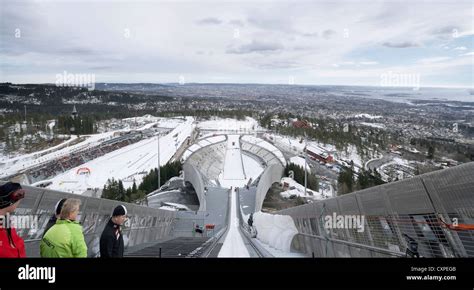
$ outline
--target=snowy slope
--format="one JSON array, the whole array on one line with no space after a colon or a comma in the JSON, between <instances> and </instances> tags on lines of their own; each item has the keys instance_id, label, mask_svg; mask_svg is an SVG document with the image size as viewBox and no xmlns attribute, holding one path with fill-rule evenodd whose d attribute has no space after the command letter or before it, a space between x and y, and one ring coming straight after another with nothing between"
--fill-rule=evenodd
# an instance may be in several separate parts
<instances>
[{"instance_id":1,"label":"snowy slope","mask_svg":"<svg viewBox=\"0 0 474 290\"><path fill-rule=\"evenodd\" d=\"M293 238L298 232L293 220L290 216L271 214L259 212L254 214L254 225L257 230L257 238L258 240L274 249L279 251L279 256L284 256L284 253L289 253L291 248L291 243Z\"/></svg>"},{"instance_id":2,"label":"snowy slope","mask_svg":"<svg viewBox=\"0 0 474 290\"><path fill-rule=\"evenodd\" d=\"M0 171L0 177L14 174L21 170L26 169L30 167L37 166L41 164L50 162L57 159L68 155L72 152L83 150L91 146L93 146L109 139L113 138L114 132L108 132L106 133L96 134L87 136L86 135L87 139L79 143L42 155L38 153L34 153L22 156L6 161L5 167Z\"/></svg>"},{"instance_id":3,"label":"snowy slope","mask_svg":"<svg viewBox=\"0 0 474 290\"><path fill-rule=\"evenodd\" d=\"M364 163L361 156L357 150L356 146L352 144L348 145L346 150L342 151L338 151L334 145L330 144L324 144L320 142L316 141L309 141L307 146L314 146L319 147L333 156L336 161L340 160L348 163L352 160L354 163L356 173L362 167ZM289 151L295 154L302 154L306 144L303 140L300 144L300 140L292 137L279 135L266 133L264 136L265 139L270 141L283 150ZM369 151L370 157L371 158L377 157L377 153L373 151Z\"/></svg>"},{"instance_id":4,"label":"snowy slope","mask_svg":"<svg viewBox=\"0 0 474 290\"><path fill-rule=\"evenodd\" d=\"M260 163L255 159L245 154L242 154L242 159L244 167L245 177L246 175L246 182L250 179L255 180L263 173L264 169Z\"/></svg>"},{"instance_id":5,"label":"snowy slope","mask_svg":"<svg viewBox=\"0 0 474 290\"><path fill-rule=\"evenodd\" d=\"M102 188L109 178L113 178L122 180L126 188L132 186L134 180L139 185L144 175L151 169L157 167L158 158L157 151L157 137L153 137L133 144L107 154L68 171L51 179L53 183L48 188L80 194L89 188ZM193 118L187 117L185 122L178 126L167 135L160 137L160 165L164 165L169 161L176 151L191 133L193 129ZM91 175L80 175L76 174L77 169L85 167L91 170Z\"/></svg>"},{"instance_id":6,"label":"snowy slope","mask_svg":"<svg viewBox=\"0 0 474 290\"><path fill-rule=\"evenodd\" d=\"M80 135L86 139L79 143L57 150L59 148L70 143L79 137L72 135L71 139L53 147L37 152L8 159L3 158L0 162L0 177L12 175L31 167L38 166L69 155L74 152L81 151L113 138L116 133L130 131L130 128L125 128L108 132L89 135ZM172 129L183 123L183 118L168 118L154 117L150 115L146 115L141 117L123 119L118 122L128 122L133 123L136 125L134 130L138 131L145 130L154 126L157 124L161 128L165 128Z\"/></svg>"},{"instance_id":7,"label":"snowy slope","mask_svg":"<svg viewBox=\"0 0 474 290\"><path fill-rule=\"evenodd\" d=\"M224 167L222 177L220 181L223 187L231 187L229 186L240 187L246 185L246 176L244 170L240 145L239 135L228 135L227 144L227 148L224 161Z\"/></svg>"},{"instance_id":8,"label":"snowy slope","mask_svg":"<svg viewBox=\"0 0 474 290\"><path fill-rule=\"evenodd\" d=\"M237 213L237 208L236 193L234 188L231 195L231 209L230 216L231 220L229 225L229 229L225 238L224 243L217 257L250 257L249 253L245 245L241 234L239 228L239 219Z\"/></svg>"},{"instance_id":9,"label":"snowy slope","mask_svg":"<svg viewBox=\"0 0 474 290\"><path fill-rule=\"evenodd\" d=\"M197 127L202 130L213 130L230 131L228 130L235 131L251 131L256 130L261 128L258 123L258 121L250 117L246 117L246 120L239 120L227 118L223 119L224 118L213 118L212 120L200 122Z\"/></svg>"},{"instance_id":10,"label":"snowy slope","mask_svg":"<svg viewBox=\"0 0 474 290\"><path fill-rule=\"evenodd\" d=\"M78 138L78 136L76 135L71 135L69 139L57 145L43 150L28 154L25 154L17 157L11 158L2 155L2 158L0 158L0 162L2 163L6 163L10 165L19 161L24 160L30 160L34 158L38 158L40 156L45 155L52 152L61 147L65 146Z\"/></svg>"},{"instance_id":11,"label":"snowy slope","mask_svg":"<svg viewBox=\"0 0 474 290\"><path fill-rule=\"evenodd\" d=\"M305 196L304 191L304 185L302 185L298 183L294 180L288 177L284 177L281 179L281 183L288 183L290 188L295 188L285 191L281 192L280 195L287 198L293 195L319 200L328 198L330 196L329 192L324 192L320 191L320 192L308 189L306 190L307 194Z\"/></svg>"},{"instance_id":12,"label":"snowy slope","mask_svg":"<svg viewBox=\"0 0 474 290\"><path fill-rule=\"evenodd\" d=\"M304 158L297 156L295 156L291 158L290 157L289 162L294 164L304 169L306 164L306 171L310 172L309 167L309 166L306 162Z\"/></svg>"}]
</instances>

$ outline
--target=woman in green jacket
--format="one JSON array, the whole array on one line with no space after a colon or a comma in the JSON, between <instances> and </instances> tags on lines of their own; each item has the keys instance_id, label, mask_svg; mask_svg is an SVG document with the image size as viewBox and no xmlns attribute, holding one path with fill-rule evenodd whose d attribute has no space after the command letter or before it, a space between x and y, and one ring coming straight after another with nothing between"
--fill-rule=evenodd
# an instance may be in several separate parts
<instances>
[{"instance_id":1,"label":"woman in green jacket","mask_svg":"<svg viewBox=\"0 0 474 290\"><path fill-rule=\"evenodd\" d=\"M87 247L82 230L82 226L76 221L81 203L80 199L67 199L64 203L60 215L60 219L57 220L56 224L47 231L40 244L40 253L41 257L54 258L68 258L87 257Z\"/></svg>"}]
</instances>

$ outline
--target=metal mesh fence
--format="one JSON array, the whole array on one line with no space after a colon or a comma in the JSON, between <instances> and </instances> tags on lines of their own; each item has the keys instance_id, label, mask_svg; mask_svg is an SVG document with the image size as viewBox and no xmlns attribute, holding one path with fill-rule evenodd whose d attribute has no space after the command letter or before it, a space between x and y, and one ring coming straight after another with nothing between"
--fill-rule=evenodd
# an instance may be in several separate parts
<instances>
[{"instance_id":1,"label":"metal mesh fence","mask_svg":"<svg viewBox=\"0 0 474 290\"><path fill-rule=\"evenodd\" d=\"M292 216L299 233L294 239L292 245L293 249L312 255L324 257L474 257L474 162L452 168L419 176L406 180L375 187L327 200L318 201L314 203L283 210L277 213ZM339 227L335 219L341 222ZM357 217L361 223L356 224Z\"/></svg>"},{"instance_id":2,"label":"metal mesh fence","mask_svg":"<svg viewBox=\"0 0 474 290\"><path fill-rule=\"evenodd\" d=\"M53 215L55 206L58 201L63 198L73 198L80 199L82 203L78 217L83 227L83 231L88 250L88 257L96 257L99 253L99 246L100 236L106 224L110 218L113 210L118 204L123 204L127 207L129 220L123 230L124 241L126 248L135 246L145 243L155 241L169 237L173 222L176 216L176 212L150 208L128 203L124 203L116 201L83 196L56 191L33 187L23 186L26 192L25 197L21 202L15 212L15 216L36 216L38 220L38 226L30 228L17 228L17 232L24 240L28 257L39 257L39 247L47 222Z\"/></svg>"}]
</instances>

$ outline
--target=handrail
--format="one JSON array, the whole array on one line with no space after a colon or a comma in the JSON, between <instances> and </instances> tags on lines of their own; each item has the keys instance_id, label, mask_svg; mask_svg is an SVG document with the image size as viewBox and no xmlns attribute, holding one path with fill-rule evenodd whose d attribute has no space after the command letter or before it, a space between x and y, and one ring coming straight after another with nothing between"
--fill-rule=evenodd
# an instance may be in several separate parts
<instances>
[{"instance_id":1,"label":"handrail","mask_svg":"<svg viewBox=\"0 0 474 290\"><path fill-rule=\"evenodd\" d=\"M240 203L240 189L239 189L236 195L237 201L237 207L239 222L239 229L240 231L247 240L259 258L266 257L273 257L270 253L258 245L256 244L251 235L251 230L249 231L250 226L246 223L243 219Z\"/></svg>"},{"instance_id":2,"label":"handrail","mask_svg":"<svg viewBox=\"0 0 474 290\"><path fill-rule=\"evenodd\" d=\"M201 257L209 257L209 256L215 248L222 237L226 235L229 229L230 217L230 211L231 203L230 196L231 198L231 193L229 190L228 197L226 217L226 222L225 226L221 229L215 237L211 244L201 255Z\"/></svg>"},{"instance_id":3,"label":"handrail","mask_svg":"<svg viewBox=\"0 0 474 290\"><path fill-rule=\"evenodd\" d=\"M392 255L394 256L405 257L406 254L402 252L394 251L377 247L361 244L353 242L336 239L328 237L325 237L314 235L303 233L298 233L297 235L307 236L307 237L320 239L321 240L329 241L346 245L360 248L365 249L376 252L380 252L386 254Z\"/></svg>"}]
</instances>

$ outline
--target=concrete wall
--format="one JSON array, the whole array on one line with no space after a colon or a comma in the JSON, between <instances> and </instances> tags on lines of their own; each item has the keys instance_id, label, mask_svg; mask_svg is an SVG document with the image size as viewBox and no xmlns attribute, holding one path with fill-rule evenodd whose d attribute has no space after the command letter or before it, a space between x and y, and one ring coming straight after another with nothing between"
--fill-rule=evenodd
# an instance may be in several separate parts
<instances>
[{"instance_id":1,"label":"concrete wall","mask_svg":"<svg viewBox=\"0 0 474 290\"><path fill-rule=\"evenodd\" d=\"M206 209L206 200L205 195L204 184L203 179L199 171L195 166L188 162L185 162L183 165L184 176L186 181L190 182L193 186L195 190L199 200L200 205L199 210L200 211L205 211Z\"/></svg>"},{"instance_id":2,"label":"concrete wall","mask_svg":"<svg viewBox=\"0 0 474 290\"><path fill-rule=\"evenodd\" d=\"M273 183L280 181L283 175L284 171L284 167L279 164L273 164L266 168L260 177L256 193L255 212L261 211L262 206L266 195L269 189Z\"/></svg>"}]
</instances>

